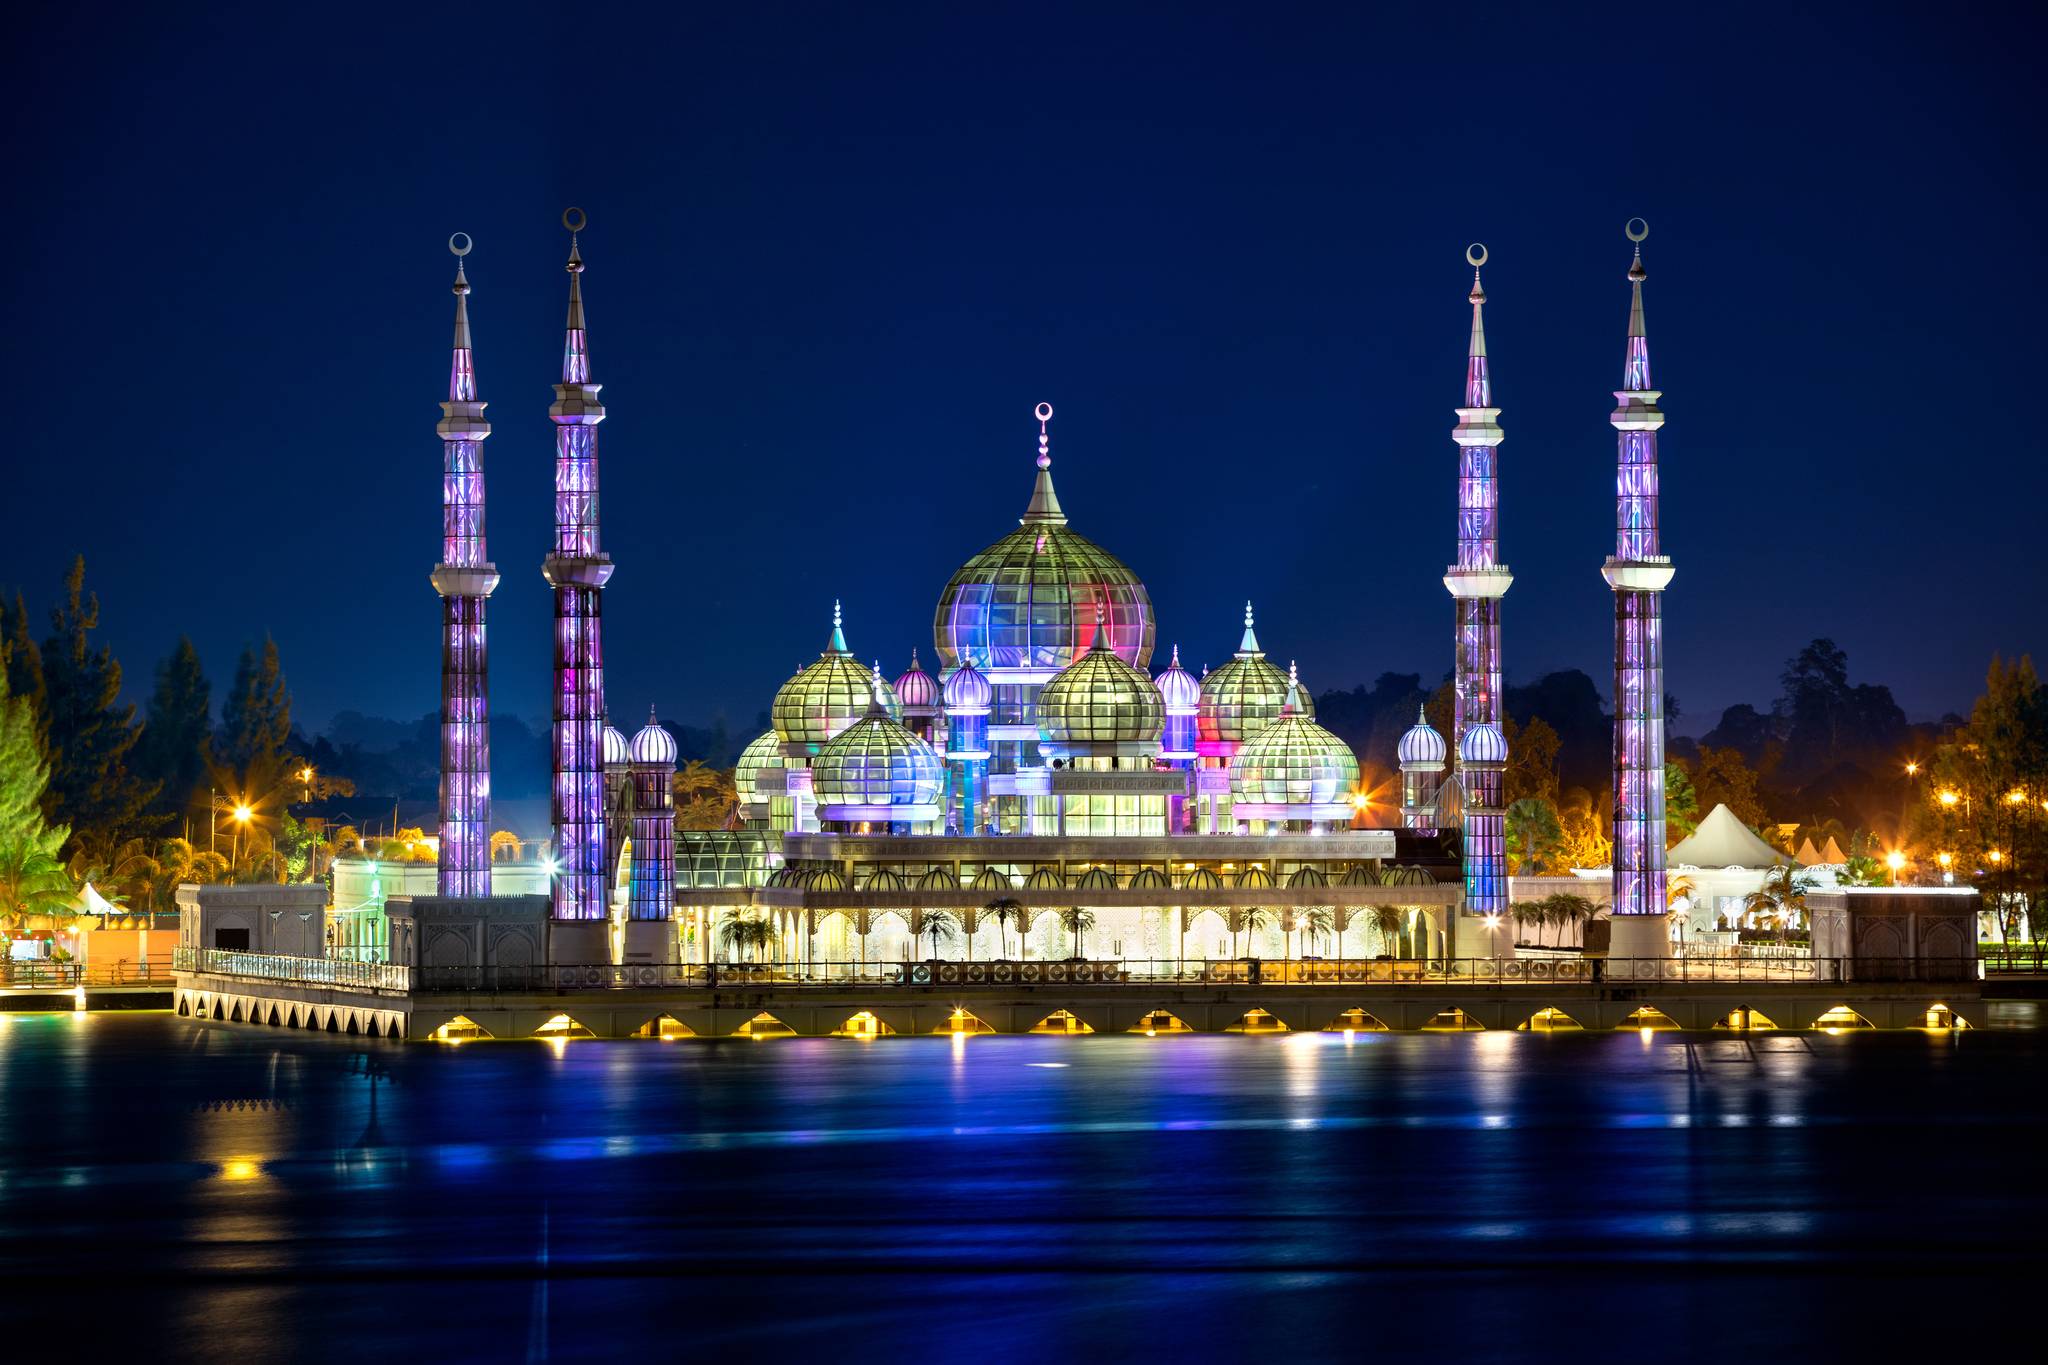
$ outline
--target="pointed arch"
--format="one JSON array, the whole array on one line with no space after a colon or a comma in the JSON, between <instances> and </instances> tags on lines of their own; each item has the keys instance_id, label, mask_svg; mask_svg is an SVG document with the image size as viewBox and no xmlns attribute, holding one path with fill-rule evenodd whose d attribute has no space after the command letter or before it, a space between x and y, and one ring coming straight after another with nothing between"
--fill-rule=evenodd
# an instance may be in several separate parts
<instances>
[{"instance_id":1,"label":"pointed arch","mask_svg":"<svg viewBox=\"0 0 2048 1365\"><path fill-rule=\"evenodd\" d=\"M1224 1031L1232 1033L1257 1034L1282 1033L1289 1031L1287 1025L1277 1017L1262 1008L1252 1007L1235 1022L1225 1027Z\"/></svg>"},{"instance_id":2,"label":"pointed arch","mask_svg":"<svg viewBox=\"0 0 2048 1365\"><path fill-rule=\"evenodd\" d=\"M1779 1027L1774 1021L1760 1011L1747 1006L1738 1006L1715 1022L1715 1028L1739 1031L1772 1031Z\"/></svg>"},{"instance_id":3,"label":"pointed arch","mask_svg":"<svg viewBox=\"0 0 2048 1365\"><path fill-rule=\"evenodd\" d=\"M832 1031L832 1036L865 1039L894 1035L897 1030L870 1011L863 1010L850 1015Z\"/></svg>"},{"instance_id":4,"label":"pointed arch","mask_svg":"<svg viewBox=\"0 0 2048 1365\"><path fill-rule=\"evenodd\" d=\"M797 1036L797 1031L768 1011L761 1011L734 1030L731 1036L751 1038L757 1040Z\"/></svg>"},{"instance_id":5,"label":"pointed arch","mask_svg":"<svg viewBox=\"0 0 2048 1365\"><path fill-rule=\"evenodd\" d=\"M1630 1012L1617 1027L1645 1031L1678 1031L1683 1027L1662 1011L1651 1005L1645 1004Z\"/></svg>"},{"instance_id":6,"label":"pointed arch","mask_svg":"<svg viewBox=\"0 0 2048 1365\"><path fill-rule=\"evenodd\" d=\"M663 1013L649 1020L633 1033L632 1037L668 1041L696 1036L695 1031L672 1015Z\"/></svg>"},{"instance_id":7,"label":"pointed arch","mask_svg":"<svg viewBox=\"0 0 2048 1365\"><path fill-rule=\"evenodd\" d=\"M1353 1007L1340 1013L1323 1031L1349 1032L1362 1031L1391 1031L1388 1025L1376 1016L1359 1007Z\"/></svg>"},{"instance_id":8,"label":"pointed arch","mask_svg":"<svg viewBox=\"0 0 2048 1365\"><path fill-rule=\"evenodd\" d=\"M1855 1029L1870 1029L1874 1027L1869 1020L1845 1004L1838 1004L1825 1012L1814 1021L1811 1027L1831 1032Z\"/></svg>"},{"instance_id":9,"label":"pointed arch","mask_svg":"<svg viewBox=\"0 0 2048 1365\"><path fill-rule=\"evenodd\" d=\"M1129 1031L1151 1037L1161 1034L1191 1033L1196 1031L1182 1019L1164 1008L1147 1011Z\"/></svg>"},{"instance_id":10,"label":"pointed arch","mask_svg":"<svg viewBox=\"0 0 2048 1365\"><path fill-rule=\"evenodd\" d=\"M1975 1027L1943 1003L1935 1003L1927 1007L1921 1027L1930 1031L1941 1031L1969 1029Z\"/></svg>"},{"instance_id":11,"label":"pointed arch","mask_svg":"<svg viewBox=\"0 0 2048 1365\"><path fill-rule=\"evenodd\" d=\"M545 1038L571 1038L588 1039L596 1036L592 1031L566 1013L557 1013L535 1029L534 1036Z\"/></svg>"},{"instance_id":12,"label":"pointed arch","mask_svg":"<svg viewBox=\"0 0 2048 1365\"><path fill-rule=\"evenodd\" d=\"M1438 1012L1422 1025L1422 1030L1428 1032L1461 1032L1484 1031L1484 1024L1460 1007L1452 1007Z\"/></svg>"},{"instance_id":13,"label":"pointed arch","mask_svg":"<svg viewBox=\"0 0 2048 1365\"><path fill-rule=\"evenodd\" d=\"M962 1007L956 1007L952 1012L944 1017L933 1032L940 1035L963 1034L990 1034L998 1032L978 1016Z\"/></svg>"},{"instance_id":14,"label":"pointed arch","mask_svg":"<svg viewBox=\"0 0 2048 1365\"><path fill-rule=\"evenodd\" d=\"M1034 1034L1058 1034L1065 1035L1092 1034L1096 1030L1066 1009L1059 1009L1044 1017L1027 1031Z\"/></svg>"},{"instance_id":15,"label":"pointed arch","mask_svg":"<svg viewBox=\"0 0 2048 1365\"><path fill-rule=\"evenodd\" d=\"M437 1027L430 1036L435 1041L453 1043L459 1043L492 1038L492 1034L465 1015L457 1014L453 1018Z\"/></svg>"},{"instance_id":16,"label":"pointed arch","mask_svg":"<svg viewBox=\"0 0 2048 1365\"><path fill-rule=\"evenodd\" d=\"M1554 1007L1546 1007L1539 1010L1523 1023L1517 1026L1518 1030L1545 1033L1565 1031L1582 1031L1583 1027L1577 1020L1563 1011Z\"/></svg>"}]
</instances>

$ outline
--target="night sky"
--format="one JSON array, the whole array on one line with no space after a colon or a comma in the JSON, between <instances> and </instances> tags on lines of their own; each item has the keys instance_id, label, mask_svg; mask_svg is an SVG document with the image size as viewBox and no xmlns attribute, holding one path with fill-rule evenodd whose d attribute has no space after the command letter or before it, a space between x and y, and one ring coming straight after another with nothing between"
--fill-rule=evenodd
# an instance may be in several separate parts
<instances>
[{"instance_id":1,"label":"night sky","mask_svg":"<svg viewBox=\"0 0 2048 1365\"><path fill-rule=\"evenodd\" d=\"M1962 6L1857 8L1825 21L1795 7L1605 6L1584 15L1277 7L803 6L410 6L38 6L18 19L8 55L12 419L0 583L47 605L79 549L136 697L181 631L195 637L219 695L243 641L274 634L306 724L346 709L415 718L438 704L439 408L448 374L450 231L467 231L498 590L491 604L493 709L545 717L550 599L539 573L551 512L551 401L565 306L563 206L582 205L593 357L610 416L601 431L609 700L615 716L749 725L784 678L823 646L837 595L853 650L900 670L954 567L1015 524L1030 491L1037 400L1052 401L1054 474L1071 521L1145 578L1168 644L1194 669L1229 657L1247 596L1268 650L1318 689L1449 668L1456 419L1468 322L1466 242L1490 246L1488 326L1504 445L1505 662L1510 681L1577 666L1609 685L1614 436L1606 421L1623 364L1628 216L1647 218L1648 322L1662 405L1669 684L1694 732L1732 701L1769 701L1783 660L1816 634L1846 647L1855 679L1889 683L1915 719L1969 704L1991 653L2048 648L2041 551L2041 111L2035 38Z\"/></svg>"}]
</instances>

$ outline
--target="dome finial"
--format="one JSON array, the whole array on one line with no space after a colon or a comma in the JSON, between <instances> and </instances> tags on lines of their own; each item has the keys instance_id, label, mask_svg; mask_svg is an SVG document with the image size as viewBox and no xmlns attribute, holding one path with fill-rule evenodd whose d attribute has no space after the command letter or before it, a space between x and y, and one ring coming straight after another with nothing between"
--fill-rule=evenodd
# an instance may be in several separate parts
<instances>
[{"instance_id":1,"label":"dome finial","mask_svg":"<svg viewBox=\"0 0 2048 1365\"><path fill-rule=\"evenodd\" d=\"M1037 473L1033 494L1022 523L1048 523L1062 525L1067 521L1055 493L1050 473L1049 438L1046 426L1053 414L1052 404L1041 402L1033 409L1040 426L1038 453L1036 459Z\"/></svg>"},{"instance_id":2,"label":"dome finial","mask_svg":"<svg viewBox=\"0 0 2048 1365\"><path fill-rule=\"evenodd\" d=\"M835 599L833 608L832 631L828 644L827 653L850 654L843 633L843 620L840 600Z\"/></svg>"},{"instance_id":3,"label":"dome finial","mask_svg":"<svg viewBox=\"0 0 2048 1365\"><path fill-rule=\"evenodd\" d=\"M868 713L870 717L877 716L888 717L888 707L884 697L884 682L878 659L873 663L870 690L870 703Z\"/></svg>"},{"instance_id":4,"label":"dome finial","mask_svg":"<svg viewBox=\"0 0 2048 1365\"><path fill-rule=\"evenodd\" d=\"M1631 218L1625 226L1625 236L1634 244L1634 255L1627 276L1631 283L1631 306L1628 327L1628 352L1625 366L1624 389L1640 393L1652 389L1642 293L1642 285L1648 276L1641 259L1641 243L1648 237L1648 225L1642 218Z\"/></svg>"},{"instance_id":5,"label":"dome finial","mask_svg":"<svg viewBox=\"0 0 2048 1365\"><path fill-rule=\"evenodd\" d=\"M1281 710L1281 715L1297 715L1300 711L1298 669L1296 661L1290 660L1287 691Z\"/></svg>"},{"instance_id":6,"label":"dome finial","mask_svg":"<svg viewBox=\"0 0 2048 1365\"><path fill-rule=\"evenodd\" d=\"M587 224L587 217L579 207L564 210L561 222L571 234L571 246L565 268L570 276L570 285L562 382L569 384L586 384L590 382L590 367L587 346L587 324L580 282L584 267L578 242L578 234Z\"/></svg>"},{"instance_id":7,"label":"dome finial","mask_svg":"<svg viewBox=\"0 0 2048 1365\"><path fill-rule=\"evenodd\" d=\"M1252 603L1247 599L1244 614L1244 627L1238 657L1263 657L1263 652L1257 639L1254 628L1254 616Z\"/></svg>"}]
</instances>

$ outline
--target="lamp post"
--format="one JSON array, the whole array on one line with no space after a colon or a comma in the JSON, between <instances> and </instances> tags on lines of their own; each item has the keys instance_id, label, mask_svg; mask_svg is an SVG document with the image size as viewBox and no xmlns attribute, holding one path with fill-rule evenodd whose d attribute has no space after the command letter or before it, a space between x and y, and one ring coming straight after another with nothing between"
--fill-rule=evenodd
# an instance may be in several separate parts
<instances>
[{"instance_id":1,"label":"lamp post","mask_svg":"<svg viewBox=\"0 0 2048 1365\"><path fill-rule=\"evenodd\" d=\"M1894 850L1886 855L1885 862L1890 870L1891 878L1890 884L1895 888L1898 884L1898 874L1905 864L1906 860L1905 854L1898 850Z\"/></svg>"}]
</instances>

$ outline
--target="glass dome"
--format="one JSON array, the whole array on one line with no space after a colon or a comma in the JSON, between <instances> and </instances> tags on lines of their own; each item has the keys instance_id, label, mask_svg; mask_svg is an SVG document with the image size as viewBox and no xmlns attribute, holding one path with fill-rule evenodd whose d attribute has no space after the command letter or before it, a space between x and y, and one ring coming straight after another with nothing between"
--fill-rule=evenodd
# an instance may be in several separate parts
<instances>
[{"instance_id":1,"label":"glass dome","mask_svg":"<svg viewBox=\"0 0 2048 1365\"><path fill-rule=\"evenodd\" d=\"M1018 528L967 561L947 585L935 614L934 637L943 670L970 659L981 669L1063 669L1082 656L1102 632L1115 653L1141 670L1150 662L1155 630L1150 600L1142 583L1122 562L1070 528L1053 489L1045 425L1051 406L1041 404L1039 470L1033 495Z\"/></svg>"},{"instance_id":2,"label":"glass dome","mask_svg":"<svg viewBox=\"0 0 2048 1365\"><path fill-rule=\"evenodd\" d=\"M1419 706L1417 724L1404 734L1397 746L1397 761L1404 766L1443 766L1449 752L1444 736L1428 724L1424 709Z\"/></svg>"},{"instance_id":3,"label":"glass dome","mask_svg":"<svg viewBox=\"0 0 2048 1365\"><path fill-rule=\"evenodd\" d=\"M1187 712L1196 710L1199 706L1201 683L1181 666L1177 645L1173 648L1170 665L1153 680L1161 695L1163 704L1169 712Z\"/></svg>"},{"instance_id":4,"label":"glass dome","mask_svg":"<svg viewBox=\"0 0 2048 1365\"><path fill-rule=\"evenodd\" d=\"M864 716L877 687L877 673L851 656L845 644L839 608L835 602L833 631L827 648L816 661L800 670L778 690L771 707L771 722L784 743L819 746ZM889 715L900 718L901 705L886 680L879 685Z\"/></svg>"},{"instance_id":5,"label":"glass dome","mask_svg":"<svg viewBox=\"0 0 2048 1365\"><path fill-rule=\"evenodd\" d=\"M943 763L931 746L879 709L872 710L822 747L812 765L814 795L820 806L936 806L943 786Z\"/></svg>"},{"instance_id":6,"label":"glass dome","mask_svg":"<svg viewBox=\"0 0 2048 1365\"><path fill-rule=\"evenodd\" d=\"M1292 683L1281 715L1241 747L1230 763L1229 772L1234 800L1250 803L1301 804L1327 804L1347 801L1358 780L1359 768L1355 757L1341 739L1303 714L1297 713L1292 703L1298 690Z\"/></svg>"},{"instance_id":7,"label":"glass dome","mask_svg":"<svg viewBox=\"0 0 2048 1365\"><path fill-rule=\"evenodd\" d=\"M758 736L746 746L737 760L734 772L734 784L738 800L743 803L756 801L756 781L762 772L786 766L781 750L781 739L778 732L772 729Z\"/></svg>"},{"instance_id":8,"label":"glass dome","mask_svg":"<svg viewBox=\"0 0 2048 1365\"><path fill-rule=\"evenodd\" d=\"M1240 649L1231 660L1206 674L1201 682L1197 716L1198 737L1205 742L1244 743L1270 725L1278 716L1287 699L1290 678L1266 660L1255 633L1251 603L1247 603ZM1306 689L1297 690L1299 715L1313 719L1314 705Z\"/></svg>"},{"instance_id":9,"label":"glass dome","mask_svg":"<svg viewBox=\"0 0 2048 1365\"><path fill-rule=\"evenodd\" d=\"M629 746L633 763L649 766L666 765L672 767L677 763L678 747L674 736L658 724L651 708L648 724L635 734Z\"/></svg>"},{"instance_id":10,"label":"glass dome","mask_svg":"<svg viewBox=\"0 0 2048 1365\"><path fill-rule=\"evenodd\" d=\"M1468 729L1460 745L1460 759L1465 764L1506 764L1508 760L1508 747L1501 729L1493 724L1477 724Z\"/></svg>"},{"instance_id":11,"label":"glass dome","mask_svg":"<svg viewBox=\"0 0 2048 1365\"><path fill-rule=\"evenodd\" d=\"M1164 707L1157 687L1139 670L1099 640L1079 661L1060 671L1044 687L1037 701L1037 719L1042 740L1054 744L1158 742L1164 722Z\"/></svg>"},{"instance_id":12,"label":"glass dome","mask_svg":"<svg viewBox=\"0 0 2048 1365\"><path fill-rule=\"evenodd\" d=\"M938 682L921 668L914 648L909 669L894 680L893 689L901 706L919 709L933 708L939 704L940 694Z\"/></svg>"},{"instance_id":13,"label":"glass dome","mask_svg":"<svg viewBox=\"0 0 2048 1365\"><path fill-rule=\"evenodd\" d=\"M606 767L630 763L630 745L624 733L616 727L607 724L604 729L602 739L602 762Z\"/></svg>"},{"instance_id":14,"label":"glass dome","mask_svg":"<svg viewBox=\"0 0 2048 1365\"><path fill-rule=\"evenodd\" d=\"M985 676L971 662L964 663L947 677L943 687L944 705L949 712L966 712L987 711L992 704L993 690Z\"/></svg>"}]
</instances>

